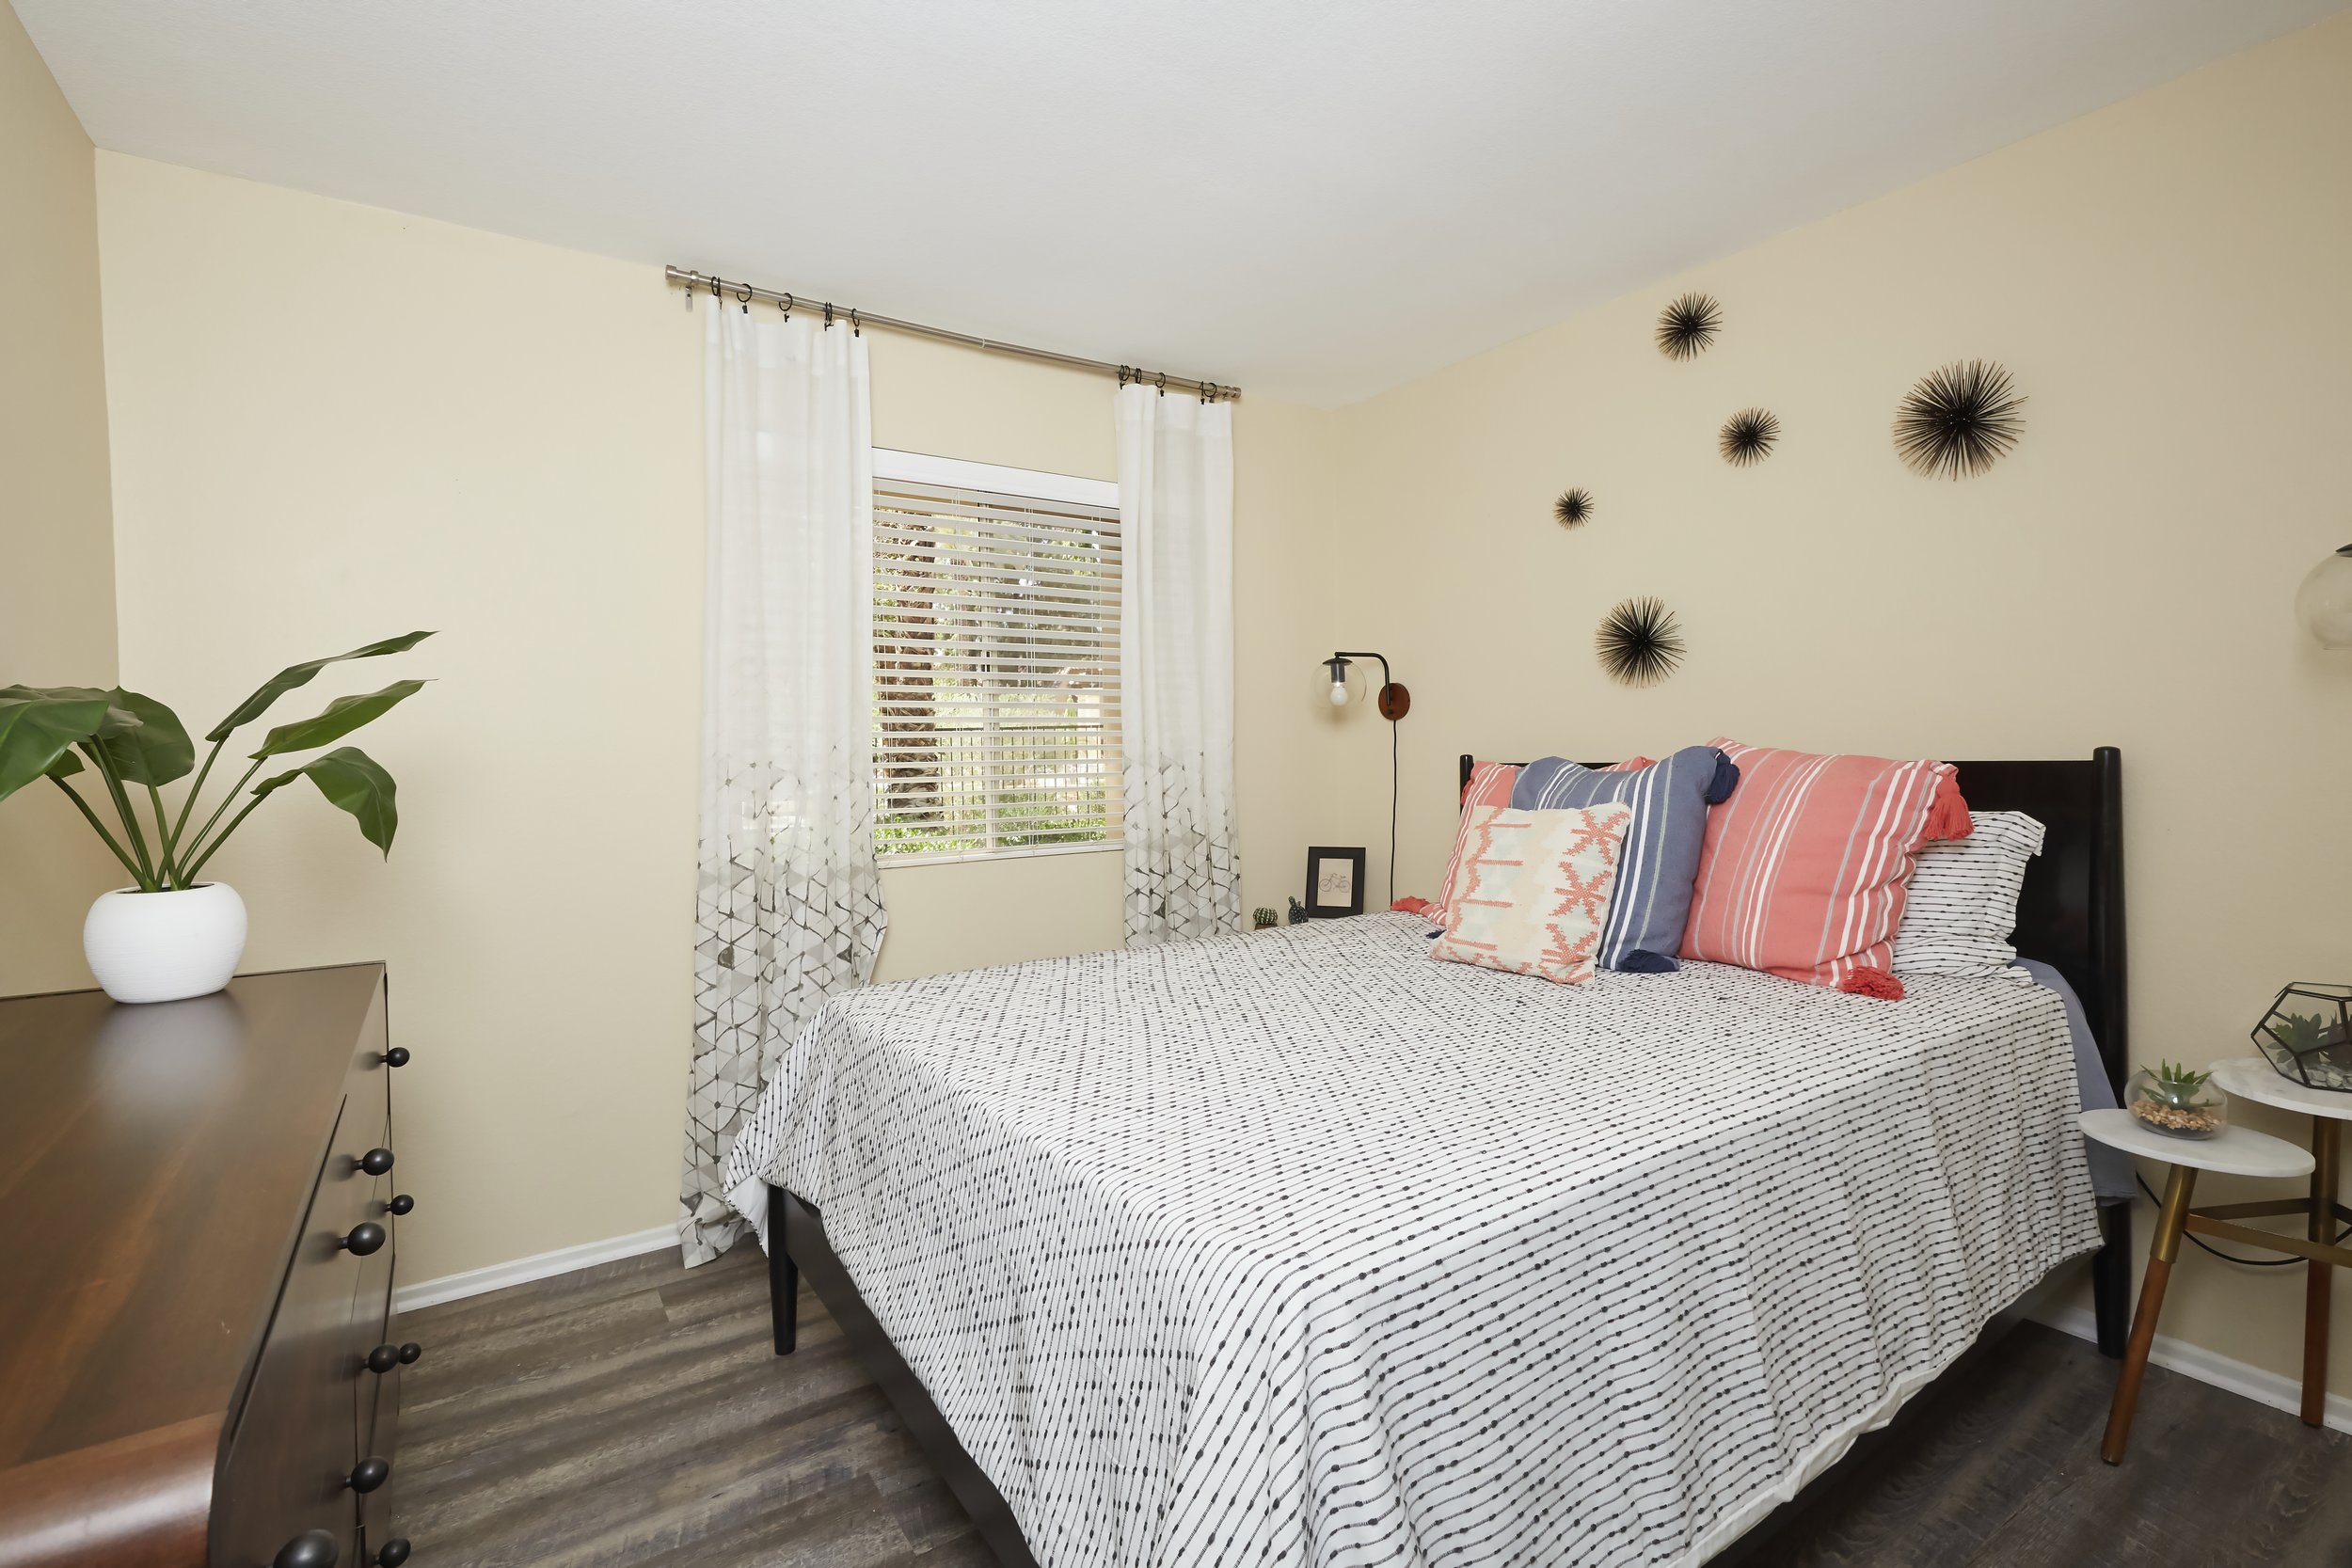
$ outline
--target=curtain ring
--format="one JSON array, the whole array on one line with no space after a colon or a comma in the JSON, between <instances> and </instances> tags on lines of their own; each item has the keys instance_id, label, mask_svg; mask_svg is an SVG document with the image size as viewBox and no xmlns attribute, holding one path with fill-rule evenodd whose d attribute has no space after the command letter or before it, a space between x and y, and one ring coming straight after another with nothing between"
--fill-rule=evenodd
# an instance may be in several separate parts
<instances>
[{"instance_id":1,"label":"curtain ring","mask_svg":"<svg viewBox=\"0 0 2352 1568\"><path fill-rule=\"evenodd\" d=\"M824 329L829 330L834 321L834 307L831 302L827 302L824 307Z\"/></svg>"},{"instance_id":2,"label":"curtain ring","mask_svg":"<svg viewBox=\"0 0 2352 1568\"><path fill-rule=\"evenodd\" d=\"M753 296L753 292L748 284L739 284L737 297L742 313L748 314L748 306Z\"/></svg>"},{"instance_id":3,"label":"curtain ring","mask_svg":"<svg viewBox=\"0 0 2352 1568\"><path fill-rule=\"evenodd\" d=\"M784 320L788 321L795 303L795 297L790 292L785 292L780 303Z\"/></svg>"},{"instance_id":4,"label":"curtain ring","mask_svg":"<svg viewBox=\"0 0 2352 1568\"><path fill-rule=\"evenodd\" d=\"M1122 389L1128 384L1130 377L1129 368L1122 364L1118 367L1118 385Z\"/></svg>"},{"instance_id":5,"label":"curtain ring","mask_svg":"<svg viewBox=\"0 0 2352 1568\"><path fill-rule=\"evenodd\" d=\"M1157 373L1156 384L1159 396L1164 398L1167 385L1167 375L1164 371Z\"/></svg>"},{"instance_id":6,"label":"curtain ring","mask_svg":"<svg viewBox=\"0 0 2352 1568\"><path fill-rule=\"evenodd\" d=\"M1204 381L1200 384L1200 401L1204 406L1214 401L1216 390L1215 384Z\"/></svg>"},{"instance_id":7,"label":"curtain ring","mask_svg":"<svg viewBox=\"0 0 2352 1568\"><path fill-rule=\"evenodd\" d=\"M710 291L714 300L720 298L722 294L722 280L715 276L711 276L708 279Z\"/></svg>"},{"instance_id":8,"label":"curtain ring","mask_svg":"<svg viewBox=\"0 0 2352 1568\"><path fill-rule=\"evenodd\" d=\"M862 330L858 309L852 308L849 314L849 319L852 328L853 336L862 337Z\"/></svg>"}]
</instances>

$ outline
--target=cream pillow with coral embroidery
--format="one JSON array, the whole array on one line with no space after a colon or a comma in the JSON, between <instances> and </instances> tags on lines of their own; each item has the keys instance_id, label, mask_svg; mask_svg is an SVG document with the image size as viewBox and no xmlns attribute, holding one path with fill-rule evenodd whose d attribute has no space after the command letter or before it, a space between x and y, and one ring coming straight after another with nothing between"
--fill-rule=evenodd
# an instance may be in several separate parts
<instances>
[{"instance_id":1,"label":"cream pillow with coral embroidery","mask_svg":"<svg viewBox=\"0 0 2352 1568\"><path fill-rule=\"evenodd\" d=\"M1623 838L1634 813L1626 802L1610 802L1573 810L1518 810L1488 803L1470 806L1457 845L1458 859L1447 890L1445 921L1430 950L1432 958L1537 976L1559 983L1580 983L1591 976L1615 883Z\"/></svg>"}]
</instances>

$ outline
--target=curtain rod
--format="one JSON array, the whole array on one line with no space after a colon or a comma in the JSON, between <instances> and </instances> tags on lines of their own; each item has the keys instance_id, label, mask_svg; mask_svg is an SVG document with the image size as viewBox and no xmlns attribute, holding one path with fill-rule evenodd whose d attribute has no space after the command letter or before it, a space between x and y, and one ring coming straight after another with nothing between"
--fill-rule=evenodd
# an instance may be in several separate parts
<instances>
[{"instance_id":1,"label":"curtain rod","mask_svg":"<svg viewBox=\"0 0 2352 1568\"><path fill-rule=\"evenodd\" d=\"M1129 381L1198 394L1207 401L1240 401L1240 388L1004 341L860 310L836 311L832 302L805 300L788 293L765 289L672 265L665 267L665 282L687 290L689 307L696 290L746 304L754 301L827 312L829 318L848 321L858 326L869 325L958 343L986 351L1009 354L1120 376L1122 385Z\"/></svg>"}]
</instances>

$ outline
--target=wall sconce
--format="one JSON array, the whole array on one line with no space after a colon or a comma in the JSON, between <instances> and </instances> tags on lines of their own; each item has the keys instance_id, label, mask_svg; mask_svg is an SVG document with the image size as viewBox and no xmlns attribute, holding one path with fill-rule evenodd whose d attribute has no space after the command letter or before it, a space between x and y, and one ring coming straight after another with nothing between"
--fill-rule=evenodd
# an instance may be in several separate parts
<instances>
[{"instance_id":1,"label":"wall sconce","mask_svg":"<svg viewBox=\"0 0 2352 1568\"><path fill-rule=\"evenodd\" d=\"M2296 601L2296 615L2304 627L2323 647L2334 649L2352 647L2352 546L2345 546L2326 557L2307 574L2298 589Z\"/></svg>"},{"instance_id":2,"label":"wall sconce","mask_svg":"<svg viewBox=\"0 0 2352 1568\"><path fill-rule=\"evenodd\" d=\"M1400 720L1410 710L1410 692L1406 687L1392 681L1388 662L1383 655L1374 652L1336 653L1324 662L1330 674L1330 701L1335 707L1344 706L1348 700L1346 682L1349 666L1354 658L1370 657L1378 660L1382 670L1382 684L1377 694L1377 705L1382 717L1392 721Z\"/></svg>"},{"instance_id":3,"label":"wall sconce","mask_svg":"<svg viewBox=\"0 0 2352 1568\"><path fill-rule=\"evenodd\" d=\"M1410 710L1410 692L1406 687L1393 681L1386 657L1376 652L1337 652L1323 663L1330 674L1330 700L1335 707L1343 708L1348 702L1347 673L1352 659L1369 657L1379 661L1383 680L1376 698L1379 714L1391 722L1391 812L1388 866L1390 900L1392 906L1395 899L1394 874L1398 786L1398 747L1396 723Z\"/></svg>"}]
</instances>

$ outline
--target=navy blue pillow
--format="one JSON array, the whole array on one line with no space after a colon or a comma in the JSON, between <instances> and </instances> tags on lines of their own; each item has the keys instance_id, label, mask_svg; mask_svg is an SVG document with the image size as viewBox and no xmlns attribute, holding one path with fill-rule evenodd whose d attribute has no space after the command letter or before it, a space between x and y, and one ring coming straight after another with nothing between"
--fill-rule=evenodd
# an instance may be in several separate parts
<instances>
[{"instance_id":1,"label":"navy blue pillow","mask_svg":"<svg viewBox=\"0 0 2352 1568\"><path fill-rule=\"evenodd\" d=\"M1623 842L1622 857L1597 961L1601 968L1645 973L1674 973L1704 840L1708 805L1726 800L1739 781L1739 768L1718 748L1693 745L1645 768L1629 772L1603 772L1554 756L1523 767L1514 785L1509 805L1518 810L1571 809L1622 800L1635 809Z\"/></svg>"}]
</instances>

